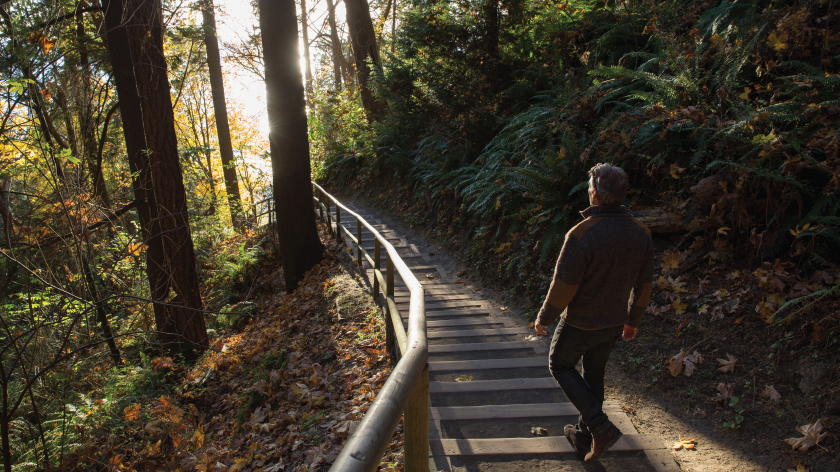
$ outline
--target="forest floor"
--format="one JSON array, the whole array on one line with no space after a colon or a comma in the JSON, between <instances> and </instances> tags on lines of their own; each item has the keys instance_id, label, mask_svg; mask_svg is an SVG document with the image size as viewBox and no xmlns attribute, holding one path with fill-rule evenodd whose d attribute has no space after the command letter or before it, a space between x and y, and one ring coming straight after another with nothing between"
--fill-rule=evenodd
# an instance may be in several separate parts
<instances>
[{"instance_id":1,"label":"forest floor","mask_svg":"<svg viewBox=\"0 0 840 472\"><path fill-rule=\"evenodd\" d=\"M374 304L367 281L341 245L325 236L321 227L321 237L327 248L325 259L308 273L298 290L286 295L279 260L268 260L260 267L250 297L254 302L236 329L211 340L210 350L193 366L186 370L168 358L153 358L150 369L135 368L123 375L110 396L123 399L119 402L98 401L102 410L93 414L95 425L86 430L84 443L71 454L66 454L60 470L82 470L91 465L97 470L164 470L237 471L326 470L336 458L344 441L354 430L392 369L384 350L384 326L379 308ZM401 423L383 459L383 470L402 469Z\"/></svg>"},{"instance_id":2,"label":"forest floor","mask_svg":"<svg viewBox=\"0 0 840 472\"><path fill-rule=\"evenodd\" d=\"M695 269L668 283L667 275L657 285L649 312L635 341L618 343L607 370L607 400L619 401L640 433L658 435L669 446L685 438L694 439L695 447L671 451L681 470L698 472L724 470L751 471L840 471L840 441L832 424L840 420L840 362L836 346L829 346L835 331L819 331L821 327L830 327L839 305L836 298L818 306L809 318L774 327L743 306L760 291L751 267L739 262ZM506 314L527 324L532 321L541 300L509 294L505 286L491 283L485 271L478 271L461 257L468 252L468 244L458 244L455 237L440 237L434 227L426 228L406 222L404 214L360 194L346 199L358 207L369 207L389 226L417 246L448 273L455 274L480 295L507 308ZM827 436L807 453L794 450L784 439L804 437L796 429L822 419ZM657 267L664 265L663 256L670 254L680 237L655 239ZM695 299L706 306L692 313L673 307L676 294L685 302ZM679 354L700 354L690 368Z\"/></svg>"}]
</instances>

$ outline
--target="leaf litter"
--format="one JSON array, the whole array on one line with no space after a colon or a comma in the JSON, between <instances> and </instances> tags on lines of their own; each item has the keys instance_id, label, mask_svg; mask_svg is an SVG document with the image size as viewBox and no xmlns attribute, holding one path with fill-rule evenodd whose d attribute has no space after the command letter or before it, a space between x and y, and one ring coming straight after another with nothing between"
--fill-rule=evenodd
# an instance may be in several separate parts
<instances>
[{"instance_id":1,"label":"leaf litter","mask_svg":"<svg viewBox=\"0 0 840 472\"><path fill-rule=\"evenodd\" d=\"M126 434L105 441L119 441L119 447L104 446L120 454L108 458L112 470L187 470L237 472L247 470L326 470L335 459L344 441L353 433L391 371L385 346L383 323L372 300L348 269L352 265L338 244L327 239L328 250L323 261L309 271L298 289L287 295L267 290L258 306L259 315L240 333L217 339L203 357L183 378L180 387L150 403L136 403L121 410ZM394 470L402 470L402 427L400 423L383 459ZM338 313L337 296L341 298L342 323L332 323ZM155 364L161 367L169 367L172 360L162 359Z\"/></svg>"}]
</instances>

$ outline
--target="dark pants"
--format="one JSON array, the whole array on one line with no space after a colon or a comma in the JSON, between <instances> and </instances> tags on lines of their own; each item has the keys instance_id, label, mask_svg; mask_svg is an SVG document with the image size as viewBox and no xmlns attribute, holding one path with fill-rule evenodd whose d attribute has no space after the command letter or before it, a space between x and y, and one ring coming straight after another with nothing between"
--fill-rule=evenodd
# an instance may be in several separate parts
<instances>
[{"instance_id":1,"label":"dark pants","mask_svg":"<svg viewBox=\"0 0 840 472\"><path fill-rule=\"evenodd\" d=\"M612 424L602 409L604 398L604 378L606 365L610 355L623 330L622 326L608 328L597 330L583 330L567 325L561 320L554 334L549 355L549 370L569 399L580 412L576 433L577 440L584 444L589 444L593 437L605 432ZM576 364L583 357L583 377L576 371Z\"/></svg>"}]
</instances>

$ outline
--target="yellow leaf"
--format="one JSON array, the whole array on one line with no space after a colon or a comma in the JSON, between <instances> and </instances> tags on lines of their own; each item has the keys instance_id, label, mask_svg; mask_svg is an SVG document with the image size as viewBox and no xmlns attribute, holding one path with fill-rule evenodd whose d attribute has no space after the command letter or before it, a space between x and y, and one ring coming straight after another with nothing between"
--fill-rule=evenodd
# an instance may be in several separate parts
<instances>
[{"instance_id":1,"label":"yellow leaf","mask_svg":"<svg viewBox=\"0 0 840 472\"><path fill-rule=\"evenodd\" d=\"M690 438L681 437L679 442L677 442L671 445L673 450L679 450L684 449L691 450L695 449L696 441Z\"/></svg>"},{"instance_id":2,"label":"yellow leaf","mask_svg":"<svg viewBox=\"0 0 840 472\"><path fill-rule=\"evenodd\" d=\"M732 230L731 229L731 228L725 226L720 228L717 231L718 233L723 235L727 235L728 231Z\"/></svg>"},{"instance_id":3,"label":"yellow leaf","mask_svg":"<svg viewBox=\"0 0 840 472\"><path fill-rule=\"evenodd\" d=\"M744 89L744 93L738 95L738 97L746 101L749 101L749 95L751 90L749 87L745 87Z\"/></svg>"},{"instance_id":4,"label":"yellow leaf","mask_svg":"<svg viewBox=\"0 0 840 472\"><path fill-rule=\"evenodd\" d=\"M675 252L670 254L666 254L663 258L663 269L673 269L678 268L681 254L678 250Z\"/></svg>"},{"instance_id":5,"label":"yellow leaf","mask_svg":"<svg viewBox=\"0 0 840 472\"><path fill-rule=\"evenodd\" d=\"M684 313L687 307L688 306L680 301L682 300L678 298L673 304L673 310L674 308L676 314L680 314Z\"/></svg>"},{"instance_id":6,"label":"yellow leaf","mask_svg":"<svg viewBox=\"0 0 840 472\"><path fill-rule=\"evenodd\" d=\"M454 380L457 382L468 382L473 380L473 377L471 376L466 375L462 375Z\"/></svg>"},{"instance_id":7,"label":"yellow leaf","mask_svg":"<svg viewBox=\"0 0 840 472\"><path fill-rule=\"evenodd\" d=\"M777 52L781 52L789 47L786 43L788 39L788 34L784 32L776 31L772 31L768 37L768 45L774 48Z\"/></svg>"},{"instance_id":8,"label":"yellow leaf","mask_svg":"<svg viewBox=\"0 0 840 472\"><path fill-rule=\"evenodd\" d=\"M199 448L203 447L204 440L205 436L205 434L199 430L196 430L192 438L191 437L191 441L195 448Z\"/></svg>"},{"instance_id":9,"label":"yellow leaf","mask_svg":"<svg viewBox=\"0 0 840 472\"><path fill-rule=\"evenodd\" d=\"M675 179L680 179L679 174L685 171L685 168L683 168L679 167L676 163L672 163L670 167L670 173L671 177Z\"/></svg>"}]
</instances>

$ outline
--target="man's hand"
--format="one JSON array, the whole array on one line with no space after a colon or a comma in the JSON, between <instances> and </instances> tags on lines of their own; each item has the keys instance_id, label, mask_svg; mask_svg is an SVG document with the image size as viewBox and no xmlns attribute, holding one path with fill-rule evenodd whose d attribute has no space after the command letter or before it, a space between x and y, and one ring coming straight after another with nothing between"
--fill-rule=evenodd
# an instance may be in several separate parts
<instances>
[{"instance_id":1,"label":"man's hand","mask_svg":"<svg viewBox=\"0 0 840 472\"><path fill-rule=\"evenodd\" d=\"M629 341L635 338L636 334L637 334L638 328L630 327L632 326L625 325L624 327L623 334L623 338L625 341Z\"/></svg>"},{"instance_id":2,"label":"man's hand","mask_svg":"<svg viewBox=\"0 0 840 472\"><path fill-rule=\"evenodd\" d=\"M537 334L545 336L546 335L548 335L548 332L546 330L547 327L542 325L535 321L534 325L535 331L536 329Z\"/></svg>"}]
</instances>

